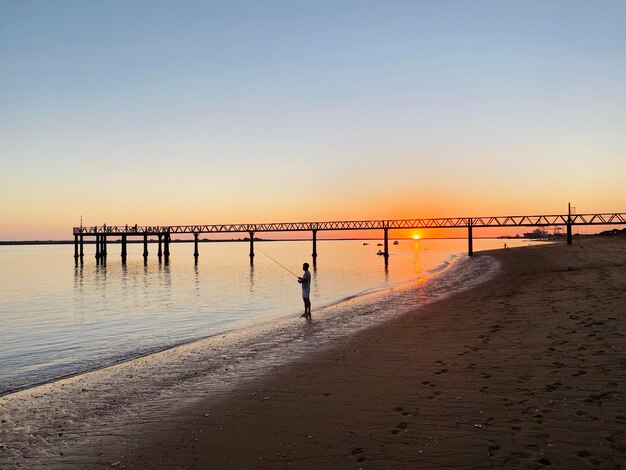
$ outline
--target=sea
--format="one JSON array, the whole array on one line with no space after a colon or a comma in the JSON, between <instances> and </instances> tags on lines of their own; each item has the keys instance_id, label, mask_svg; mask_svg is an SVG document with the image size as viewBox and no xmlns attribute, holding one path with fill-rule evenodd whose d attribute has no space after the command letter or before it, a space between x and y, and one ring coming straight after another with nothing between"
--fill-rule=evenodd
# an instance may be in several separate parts
<instances>
[{"instance_id":1,"label":"sea","mask_svg":"<svg viewBox=\"0 0 626 470\"><path fill-rule=\"evenodd\" d=\"M390 311L399 312L416 305L415 294L405 296L394 307L393 292L407 286L429 285L423 295L444 296L480 282L494 273L495 265L473 264L466 253L467 241L459 239L428 239L424 240L401 240L391 245L388 261L375 254L380 247L373 240L318 240L316 264L311 259L311 241L255 241L256 255L251 263L246 242L201 242L198 263L194 262L192 243L172 243L169 263L157 260L155 245L150 245L150 257L144 262L142 244L129 244L127 263L120 262L119 245L109 244L106 264L96 264L93 245L86 245L84 263L75 264L72 245L42 245L0 246L0 396L40 384L98 369L187 343L235 332L263 330L265 335L276 325L284 325L287 320L298 329L303 306L297 275L302 274L302 263L309 262L312 274L311 295L313 320L326 318L327 337L332 337L330 330L349 323L366 325L379 320ZM475 239L474 251L502 248L505 241L511 249L533 243L525 240ZM367 299L367 308L358 305L359 299Z\"/></svg>"}]
</instances>

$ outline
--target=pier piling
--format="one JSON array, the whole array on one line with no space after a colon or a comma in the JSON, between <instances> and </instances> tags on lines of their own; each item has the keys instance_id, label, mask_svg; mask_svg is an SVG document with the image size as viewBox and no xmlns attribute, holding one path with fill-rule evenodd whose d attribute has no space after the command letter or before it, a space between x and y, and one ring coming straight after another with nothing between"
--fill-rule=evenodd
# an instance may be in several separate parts
<instances>
[{"instance_id":1,"label":"pier piling","mask_svg":"<svg viewBox=\"0 0 626 470\"><path fill-rule=\"evenodd\" d=\"M106 243L107 238L106 235L102 235L101 238L102 243L101 252L101 258L106 259L107 255L107 241Z\"/></svg>"},{"instance_id":2,"label":"pier piling","mask_svg":"<svg viewBox=\"0 0 626 470\"><path fill-rule=\"evenodd\" d=\"M256 232L250 231L249 234L250 246L250 250L249 255L251 259L254 258L254 233Z\"/></svg>"},{"instance_id":3,"label":"pier piling","mask_svg":"<svg viewBox=\"0 0 626 470\"><path fill-rule=\"evenodd\" d=\"M198 245L199 239L199 234L198 232L194 232L194 256L196 263L197 263L199 255Z\"/></svg>"},{"instance_id":4,"label":"pier piling","mask_svg":"<svg viewBox=\"0 0 626 470\"><path fill-rule=\"evenodd\" d=\"M472 256L474 255L473 250L473 235L472 230L473 228L470 219L468 226L468 256Z\"/></svg>"},{"instance_id":5,"label":"pier piling","mask_svg":"<svg viewBox=\"0 0 626 470\"><path fill-rule=\"evenodd\" d=\"M386 260L389 256L388 241L388 227L385 227L384 230L384 256Z\"/></svg>"},{"instance_id":6,"label":"pier piling","mask_svg":"<svg viewBox=\"0 0 626 470\"><path fill-rule=\"evenodd\" d=\"M566 225L567 235L567 245L572 245L573 241L572 234L572 225L573 224L569 223Z\"/></svg>"},{"instance_id":7,"label":"pier piling","mask_svg":"<svg viewBox=\"0 0 626 470\"><path fill-rule=\"evenodd\" d=\"M79 238L80 242L79 251L79 255L82 262L84 255L84 241L82 233Z\"/></svg>"},{"instance_id":8,"label":"pier piling","mask_svg":"<svg viewBox=\"0 0 626 470\"><path fill-rule=\"evenodd\" d=\"M100 249L100 245L101 245L100 241L100 237L101 236L97 235L95 237L95 257L97 262L99 261L101 256Z\"/></svg>"},{"instance_id":9,"label":"pier piling","mask_svg":"<svg viewBox=\"0 0 626 470\"><path fill-rule=\"evenodd\" d=\"M313 257L314 261L317 256L316 242L317 240L317 230L315 229L313 230L312 231L312 245L313 249L312 254L312 259Z\"/></svg>"},{"instance_id":10,"label":"pier piling","mask_svg":"<svg viewBox=\"0 0 626 470\"><path fill-rule=\"evenodd\" d=\"M571 207L571 203L568 203L568 213L566 226L567 236L567 245L572 245L573 240L572 239L572 222L571 211L572 213Z\"/></svg>"},{"instance_id":11,"label":"pier piling","mask_svg":"<svg viewBox=\"0 0 626 470\"><path fill-rule=\"evenodd\" d=\"M169 259L170 253L170 246L169 248L170 240L170 232L166 232L164 236L164 256L166 263Z\"/></svg>"},{"instance_id":12,"label":"pier piling","mask_svg":"<svg viewBox=\"0 0 626 470\"><path fill-rule=\"evenodd\" d=\"M125 263L127 258L127 237L124 233L121 237L121 258L123 263Z\"/></svg>"},{"instance_id":13,"label":"pier piling","mask_svg":"<svg viewBox=\"0 0 626 470\"><path fill-rule=\"evenodd\" d=\"M78 235L75 235L74 240L74 256L75 260L78 260L79 256L79 246Z\"/></svg>"},{"instance_id":14,"label":"pier piling","mask_svg":"<svg viewBox=\"0 0 626 470\"><path fill-rule=\"evenodd\" d=\"M147 234L144 234L143 247L144 245L143 256L143 257L147 259L149 254L148 249L148 241Z\"/></svg>"},{"instance_id":15,"label":"pier piling","mask_svg":"<svg viewBox=\"0 0 626 470\"><path fill-rule=\"evenodd\" d=\"M159 261L160 261L163 255L162 244L162 234L159 234L158 237L158 253L157 253Z\"/></svg>"}]
</instances>

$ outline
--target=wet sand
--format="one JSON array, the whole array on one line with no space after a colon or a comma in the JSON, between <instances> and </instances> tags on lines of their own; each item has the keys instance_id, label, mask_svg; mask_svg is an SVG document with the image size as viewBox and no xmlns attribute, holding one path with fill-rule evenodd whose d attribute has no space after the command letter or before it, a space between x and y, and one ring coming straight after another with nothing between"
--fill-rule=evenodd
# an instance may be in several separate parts
<instances>
[{"instance_id":1,"label":"wet sand","mask_svg":"<svg viewBox=\"0 0 626 470\"><path fill-rule=\"evenodd\" d=\"M139 440L124 456L115 456L115 464L129 468L155 468L167 465L179 468L536 468L626 468L626 240L593 240L577 242L572 246L558 245L505 250L488 253L502 260L503 271L495 280L357 334L334 348L293 364L239 389L217 405L209 401L193 404L178 421L154 437Z\"/></svg>"},{"instance_id":2,"label":"wet sand","mask_svg":"<svg viewBox=\"0 0 626 470\"><path fill-rule=\"evenodd\" d=\"M482 253L500 259L503 269L496 279L368 329L295 363L275 366L269 376L253 378L216 398L216 394L185 396L184 384L151 404L129 424L128 416L95 439L84 439L79 448L66 438L54 458L42 459L33 448L24 450L34 456L19 468L364 468L626 468L626 240L593 239L566 245L531 247ZM122 402L126 385L123 379L141 371L119 365L117 389ZM81 377L67 382L69 410L73 392L90 390ZM105 400L114 400L116 385L110 385ZM180 368L190 368L178 353L175 358ZM28 393L46 395L46 387ZM46 428L57 424L41 421ZM29 434L43 431L29 428Z\"/></svg>"}]
</instances>

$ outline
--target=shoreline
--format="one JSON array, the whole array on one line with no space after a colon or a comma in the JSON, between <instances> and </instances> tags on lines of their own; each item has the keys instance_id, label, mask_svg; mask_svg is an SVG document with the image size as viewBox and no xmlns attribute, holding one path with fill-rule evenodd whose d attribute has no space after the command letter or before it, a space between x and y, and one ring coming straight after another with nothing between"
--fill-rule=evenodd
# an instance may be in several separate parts
<instances>
[{"instance_id":1,"label":"shoreline","mask_svg":"<svg viewBox=\"0 0 626 470\"><path fill-rule=\"evenodd\" d=\"M496 279L359 331L325 349L309 348L304 358L293 362L269 364L269 375L247 372L245 384L217 391L196 389L191 393L165 380L164 394L146 408L130 410L137 422L130 423L123 416L104 425L97 415L106 416L106 407L97 409L93 424L105 427L76 446L71 437L84 437L93 427L61 438L47 455L37 454L37 448L24 451L32 467L89 468L152 468L169 464L183 468L289 468L381 468L408 466L415 468L513 467L536 468L551 463L562 469L597 462L604 468L617 468L626 455L626 419L618 410L626 385L624 341L616 336L624 326L625 294L613 285L624 285L626 244L616 241L594 240L570 247L554 245L482 252L476 257L494 256L503 262L504 270ZM118 377L120 385L98 395L102 401L119 399L129 377L121 366ZM91 393L79 383L67 397ZM588 302L597 307L593 315L583 313ZM567 346L575 338L584 350ZM607 272L602 285L593 277ZM203 384L191 375L186 384ZM46 400L45 387L34 394ZM1 398L0 413L7 411ZM589 431L598 439L590 443ZM54 427L53 420L42 424ZM566 430L579 427L580 433Z\"/></svg>"}]
</instances>

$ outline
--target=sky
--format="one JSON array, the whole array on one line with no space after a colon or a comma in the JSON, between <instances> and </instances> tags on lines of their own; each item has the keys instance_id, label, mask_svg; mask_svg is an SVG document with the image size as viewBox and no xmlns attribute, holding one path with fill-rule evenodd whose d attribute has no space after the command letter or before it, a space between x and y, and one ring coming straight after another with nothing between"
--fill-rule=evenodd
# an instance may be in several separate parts
<instances>
[{"instance_id":1,"label":"sky","mask_svg":"<svg viewBox=\"0 0 626 470\"><path fill-rule=\"evenodd\" d=\"M626 4L622 1L252 1L0 1L0 240L67 239L82 215L84 225L157 225L273 222L564 213L570 200L579 212L626 212Z\"/></svg>"}]
</instances>

